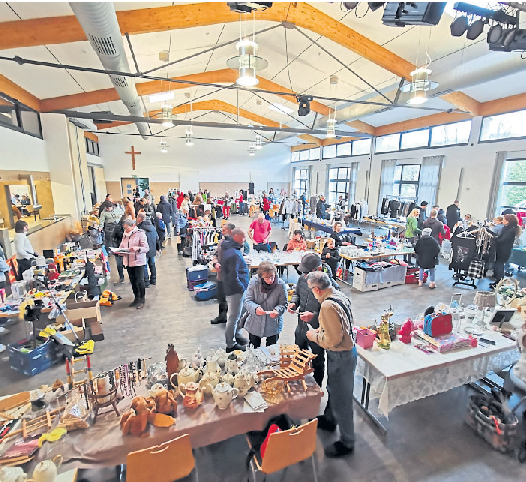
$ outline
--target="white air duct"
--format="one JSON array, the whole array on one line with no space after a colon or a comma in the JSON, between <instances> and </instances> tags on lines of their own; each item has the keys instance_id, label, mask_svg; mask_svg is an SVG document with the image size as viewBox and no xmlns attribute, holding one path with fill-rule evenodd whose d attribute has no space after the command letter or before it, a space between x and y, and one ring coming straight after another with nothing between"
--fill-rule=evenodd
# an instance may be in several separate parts
<instances>
[{"instance_id":1,"label":"white air duct","mask_svg":"<svg viewBox=\"0 0 526 482\"><path fill-rule=\"evenodd\" d=\"M70 6L77 18L88 38L92 47L95 51L105 69L110 70L131 73L124 49L122 37L113 3L109 2L70 2ZM115 75L109 75L112 82L121 99L132 116L143 116L143 111L133 78ZM148 138L147 123L136 123L137 127L144 139Z\"/></svg>"}]
</instances>

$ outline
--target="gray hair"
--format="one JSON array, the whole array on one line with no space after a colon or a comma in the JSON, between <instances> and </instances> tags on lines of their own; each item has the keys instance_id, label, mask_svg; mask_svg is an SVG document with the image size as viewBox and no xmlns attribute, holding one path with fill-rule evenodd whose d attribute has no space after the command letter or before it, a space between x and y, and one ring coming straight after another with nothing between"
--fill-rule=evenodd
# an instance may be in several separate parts
<instances>
[{"instance_id":1,"label":"gray hair","mask_svg":"<svg viewBox=\"0 0 526 482\"><path fill-rule=\"evenodd\" d=\"M275 266L273 262L265 260L260 263L257 270L259 278L263 278L265 274L270 273L277 274L277 271Z\"/></svg>"},{"instance_id":2,"label":"gray hair","mask_svg":"<svg viewBox=\"0 0 526 482\"><path fill-rule=\"evenodd\" d=\"M234 223L227 223L226 226L229 231L232 232L236 227Z\"/></svg>"},{"instance_id":3,"label":"gray hair","mask_svg":"<svg viewBox=\"0 0 526 482\"><path fill-rule=\"evenodd\" d=\"M307 274L307 281L310 288L315 287L321 290L325 290L329 288L331 284L329 277L325 272L319 271L315 271Z\"/></svg>"},{"instance_id":4,"label":"gray hair","mask_svg":"<svg viewBox=\"0 0 526 482\"><path fill-rule=\"evenodd\" d=\"M128 218L124 220L123 224L129 226L133 226L135 225L135 221L133 219L129 218Z\"/></svg>"}]
</instances>

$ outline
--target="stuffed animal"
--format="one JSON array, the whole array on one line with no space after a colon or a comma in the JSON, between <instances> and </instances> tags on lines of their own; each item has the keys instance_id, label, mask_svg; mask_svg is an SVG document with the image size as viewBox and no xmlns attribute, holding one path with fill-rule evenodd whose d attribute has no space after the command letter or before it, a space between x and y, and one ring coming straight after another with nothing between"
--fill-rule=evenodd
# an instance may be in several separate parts
<instances>
[{"instance_id":1,"label":"stuffed animal","mask_svg":"<svg viewBox=\"0 0 526 482\"><path fill-rule=\"evenodd\" d=\"M121 418L120 424L123 435L130 434L134 436L144 436L143 433L147 430L149 422L153 422L154 418L154 412L148 409L148 403L144 397L135 397L132 401L131 410L123 414Z\"/></svg>"},{"instance_id":2,"label":"stuffed animal","mask_svg":"<svg viewBox=\"0 0 526 482\"><path fill-rule=\"evenodd\" d=\"M175 399L174 393L173 389L169 391L165 389L158 391L155 397L156 412L166 414L177 414L177 403Z\"/></svg>"}]
</instances>

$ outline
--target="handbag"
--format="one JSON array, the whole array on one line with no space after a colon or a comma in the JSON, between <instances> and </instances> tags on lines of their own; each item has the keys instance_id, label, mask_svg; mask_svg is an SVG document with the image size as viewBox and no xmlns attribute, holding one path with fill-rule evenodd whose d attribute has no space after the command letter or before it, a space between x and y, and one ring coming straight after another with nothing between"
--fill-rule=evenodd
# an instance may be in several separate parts
<instances>
[{"instance_id":1,"label":"handbag","mask_svg":"<svg viewBox=\"0 0 526 482\"><path fill-rule=\"evenodd\" d=\"M424 325L423 330L425 334L434 338L451 333L453 328L452 319L452 314L444 314L440 313L435 315L431 314L426 316L424 319Z\"/></svg>"}]
</instances>

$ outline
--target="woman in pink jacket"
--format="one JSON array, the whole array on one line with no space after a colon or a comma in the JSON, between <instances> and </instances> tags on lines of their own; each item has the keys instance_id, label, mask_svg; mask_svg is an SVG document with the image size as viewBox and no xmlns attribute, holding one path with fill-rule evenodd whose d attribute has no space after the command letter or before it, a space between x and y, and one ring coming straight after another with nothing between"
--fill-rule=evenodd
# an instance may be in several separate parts
<instances>
[{"instance_id":1,"label":"woman in pink jacket","mask_svg":"<svg viewBox=\"0 0 526 482\"><path fill-rule=\"evenodd\" d=\"M137 310L144 307L145 299L144 267L146 264L146 255L149 251L149 247L146 235L144 231L139 229L135 226L135 221L127 218L124 222L124 232L120 247L129 250L129 253L123 253L123 263L128 272L135 298L133 302L129 305L131 307L136 306Z\"/></svg>"}]
</instances>

